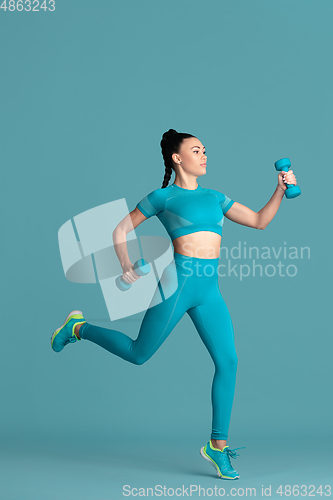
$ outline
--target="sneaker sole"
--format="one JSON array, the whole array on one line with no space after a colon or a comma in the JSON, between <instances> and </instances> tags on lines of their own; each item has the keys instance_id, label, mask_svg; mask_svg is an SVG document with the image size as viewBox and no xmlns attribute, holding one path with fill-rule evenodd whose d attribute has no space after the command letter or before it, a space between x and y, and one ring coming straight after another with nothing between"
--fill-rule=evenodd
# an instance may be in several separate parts
<instances>
[{"instance_id":1,"label":"sneaker sole","mask_svg":"<svg viewBox=\"0 0 333 500\"><path fill-rule=\"evenodd\" d=\"M235 477L229 477L222 474L219 469L216 463L209 457L205 454L204 448L203 446L200 450L200 453L203 458L213 465L216 470L219 477L225 479L232 480L239 479L239 475Z\"/></svg>"},{"instance_id":2,"label":"sneaker sole","mask_svg":"<svg viewBox=\"0 0 333 500\"><path fill-rule=\"evenodd\" d=\"M79 315L83 316L83 315L82 311L76 310L74 310L70 312L66 318L66 319L63 325L56 330L53 334L51 338L51 346L53 349L53 343L54 339L59 332L69 321L71 317L75 315Z\"/></svg>"}]
</instances>

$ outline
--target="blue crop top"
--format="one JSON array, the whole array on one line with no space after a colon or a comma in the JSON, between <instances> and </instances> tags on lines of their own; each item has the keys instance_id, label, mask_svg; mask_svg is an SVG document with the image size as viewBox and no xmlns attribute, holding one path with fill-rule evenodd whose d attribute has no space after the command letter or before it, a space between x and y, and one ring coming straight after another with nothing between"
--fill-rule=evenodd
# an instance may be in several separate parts
<instances>
[{"instance_id":1,"label":"blue crop top","mask_svg":"<svg viewBox=\"0 0 333 500\"><path fill-rule=\"evenodd\" d=\"M153 191L143 198L136 206L147 218L156 215L162 223L170 236L172 241L181 236L201 231L209 231L214 232L222 236L222 228L224 220L224 215L235 202L217 190L202 188L199 184L195 190L189 190L176 185L174 183L164 188L159 188Z\"/></svg>"}]
</instances>

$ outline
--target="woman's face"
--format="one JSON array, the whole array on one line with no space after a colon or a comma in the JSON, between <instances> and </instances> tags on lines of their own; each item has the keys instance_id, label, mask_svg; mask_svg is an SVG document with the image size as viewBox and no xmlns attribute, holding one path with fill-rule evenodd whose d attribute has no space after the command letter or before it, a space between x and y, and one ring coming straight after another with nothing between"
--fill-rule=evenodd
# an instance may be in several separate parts
<instances>
[{"instance_id":1,"label":"woman's face","mask_svg":"<svg viewBox=\"0 0 333 500\"><path fill-rule=\"evenodd\" d=\"M206 169L207 157L205 152L205 148L202 144L197 138L192 137L190 138L184 139L181 145L179 154L173 154L172 157L175 162L184 170L184 172L197 176L203 175L206 173ZM180 160L183 165L179 165Z\"/></svg>"}]
</instances>

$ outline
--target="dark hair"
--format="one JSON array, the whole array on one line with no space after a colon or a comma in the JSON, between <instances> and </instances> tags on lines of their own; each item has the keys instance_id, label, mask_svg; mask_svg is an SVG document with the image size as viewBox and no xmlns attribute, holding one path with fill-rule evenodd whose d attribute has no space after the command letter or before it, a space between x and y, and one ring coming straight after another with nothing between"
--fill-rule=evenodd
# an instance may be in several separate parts
<instances>
[{"instance_id":1,"label":"dark hair","mask_svg":"<svg viewBox=\"0 0 333 500\"><path fill-rule=\"evenodd\" d=\"M167 187L172 174L172 170L174 170L173 162L172 158L172 154L179 153L181 145L184 139L194 137L193 135L185 133L178 133L175 129L170 129L162 135L162 139L160 143L165 166L165 174L162 186L160 187L164 188Z\"/></svg>"}]
</instances>

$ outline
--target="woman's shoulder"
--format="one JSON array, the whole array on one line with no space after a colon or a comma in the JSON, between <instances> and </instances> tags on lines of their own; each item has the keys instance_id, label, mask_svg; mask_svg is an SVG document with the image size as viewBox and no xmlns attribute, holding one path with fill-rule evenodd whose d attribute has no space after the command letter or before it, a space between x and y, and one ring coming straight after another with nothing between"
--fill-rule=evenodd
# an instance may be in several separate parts
<instances>
[{"instance_id":1,"label":"woman's shoulder","mask_svg":"<svg viewBox=\"0 0 333 500\"><path fill-rule=\"evenodd\" d=\"M152 200L161 201L163 200L163 202L170 193L172 188L172 185L169 185L164 188L160 187L161 188L157 188L149 193L148 194L147 196Z\"/></svg>"},{"instance_id":2,"label":"woman's shoulder","mask_svg":"<svg viewBox=\"0 0 333 500\"><path fill-rule=\"evenodd\" d=\"M216 196L224 214L233 204L234 200L229 197L224 193L218 190L212 189L207 189L207 191Z\"/></svg>"},{"instance_id":3,"label":"woman's shoulder","mask_svg":"<svg viewBox=\"0 0 333 500\"><path fill-rule=\"evenodd\" d=\"M205 191L218 197L219 201L219 202L223 201L223 200L225 196L221 191L211 188L204 188Z\"/></svg>"},{"instance_id":4,"label":"woman's shoulder","mask_svg":"<svg viewBox=\"0 0 333 500\"><path fill-rule=\"evenodd\" d=\"M138 209L143 209L147 212L143 215L149 214L149 216L162 212L163 212L166 202L167 197L170 193L171 186L168 186L164 188L158 188L154 190L149 192L137 205Z\"/></svg>"}]
</instances>

